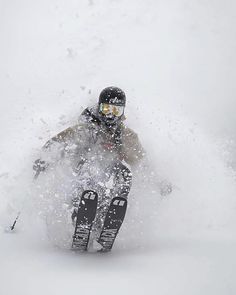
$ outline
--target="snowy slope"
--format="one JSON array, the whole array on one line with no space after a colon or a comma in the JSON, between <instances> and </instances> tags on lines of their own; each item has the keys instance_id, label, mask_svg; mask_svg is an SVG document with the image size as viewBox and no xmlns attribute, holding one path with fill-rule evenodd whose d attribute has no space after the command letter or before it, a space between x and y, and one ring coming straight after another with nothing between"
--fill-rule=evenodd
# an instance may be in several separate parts
<instances>
[{"instance_id":1,"label":"snowy slope","mask_svg":"<svg viewBox=\"0 0 236 295\"><path fill-rule=\"evenodd\" d=\"M235 198L236 188L234 172L225 163L225 153L230 158L225 140L234 136L235 53L235 3L231 1L153 1L97 0L81 1L44 1L0 1L0 96L1 102L0 125L0 184L0 240L0 294L68 294L72 292L94 294L123 294L148 292L152 294L236 294L236 285L234 278L236 259L234 252L236 242L235 233L236 225ZM34 197L32 163L37 156L41 147L50 137L73 123L84 107L95 102L100 90L107 85L116 85L126 90L128 101L127 114L127 124L137 132L146 150L152 167L161 177L174 183L174 192L166 198L161 198L153 182L147 193L140 183L141 175L135 175L127 216L113 252L106 255L91 254L77 255L65 249L57 249L48 241L45 227L40 218ZM11 223L19 210L23 210L15 234L4 234L4 227Z\"/></svg>"}]
</instances>

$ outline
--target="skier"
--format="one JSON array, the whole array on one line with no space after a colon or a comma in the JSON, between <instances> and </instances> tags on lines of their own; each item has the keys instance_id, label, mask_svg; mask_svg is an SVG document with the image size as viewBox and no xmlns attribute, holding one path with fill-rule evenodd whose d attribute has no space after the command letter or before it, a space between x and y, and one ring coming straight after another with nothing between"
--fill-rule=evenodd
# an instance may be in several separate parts
<instances>
[{"instance_id":1,"label":"skier","mask_svg":"<svg viewBox=\"0 0 236 295\"><path fill-rule=\"evenodd\" d=\"M103 225L106 214L112 199L117 196L127 199L131 187L132 179L132 174L130 168L135 166L144 157L145 153L136 133L124 124L125 117L124 112L126 101L126 95L120 88L111 86L104 89L100 94L98 104L93 107L85 109L79 118L78 124L68 128L57 135L48 141L43 148L45 159L39 159L35 161L33 168L38 174L53 166L62 160L69 162L77 179L75 192L71 199L73 207L72 219L75 225L80 196L87 189L92 189L98 193L99 201L97 211L97 216L94 227L98 230L95 234L96 240ZM51 152L54 154L56 150L57 157L53 161L47 160L46 154Z\"/></svg>"},{"instance_id":2,"label":"skier","mask_svg":"<svg viewBox=\"0 0 236 295\"><path fill-rule=\"evenodd\" d=\"M43 149L46 153L51 150L56 150L59 155L58 161L61 158L69 160L73 169L78 175L78 185L76 195L72 197L72 202L75 208L72 215L72 220L75 221L79 199L84 190L92 188L98 192L100 199L100 203L99 207L101 214L105 214L111 200L114 196L120 196L127 198L131 187L132 179L132 175L128 165L133 166L144 156L144 150L139 141L137 134L124 124L124 111L126 103L126 97L124 92L118 87L106 87L100 94L98 104L91 108L86 108L80 116L78 124L68 128L57 135L47 142ZM37 174L38 174L54 164L39 158L35 162L33 167ZM102 223L104 218L101 217L96 221ZM109 190L105 182L111 183Z\"/></svg>"}]
</instances>

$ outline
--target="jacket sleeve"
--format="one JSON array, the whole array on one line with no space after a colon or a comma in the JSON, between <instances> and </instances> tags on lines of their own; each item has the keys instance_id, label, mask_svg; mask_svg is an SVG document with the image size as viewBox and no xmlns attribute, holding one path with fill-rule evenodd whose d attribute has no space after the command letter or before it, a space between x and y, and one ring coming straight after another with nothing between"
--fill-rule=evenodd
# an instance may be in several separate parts
<instances>
[{"instance_id":1,"label":"jacket sleeve","mask_svg":"<svg viewBox=\"0 0 236 295\"><path fill-rule=\"evenodd\" d=\"M49 162L56 162L61 159L68 156L68 157L72 156L83 157L89 144L88 139L88 129L84 123L80 123L71 127L70 127L59 133L50 139L43 147L41 154L41 158Z\"/></svg>"},{"instance_id":2,"label":"jacket sleeve","mask_svg":"<svg viewBox=\"0 0 236 295\"><path fill-rule=\"evenodd\" d=\"M78 132L78 125L76 125L72 127L69 127L66 129L62 131L53 137L48 141L46 143L43 148L47 149L55 143L67 144L71 141L75 139L76 135Z\"/></svg>"},{"instance_id":3,"label":"jacket sleeve","mask_svg":"<svg viewBox=\"0 0 236 295\"><path fill-rule=\"evenodd\" d=\"M126 163L127 162L131 166L136 164L145 156L145 152L140 142L137 134L131 129L127 127L124 127L123 139L122 150L122 156Z\"/></svg>"}]
</instances>

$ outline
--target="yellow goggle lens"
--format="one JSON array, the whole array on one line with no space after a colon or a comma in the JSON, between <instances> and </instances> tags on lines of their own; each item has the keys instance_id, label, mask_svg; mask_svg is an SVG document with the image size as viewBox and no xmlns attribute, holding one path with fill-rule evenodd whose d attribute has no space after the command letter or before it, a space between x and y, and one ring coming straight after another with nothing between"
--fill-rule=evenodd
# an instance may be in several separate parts
<instances>
[{"instance_id":1,"label":"yellow goggle lens","mask_svg":"<svg viewBox=\"0 0 236 295\"><path fill-rule=\"evenodd\" d=\"M104 114L104 115L113 114L113 115L118 117L122 115L123 115L124 109L124 107L123 106L119 106L110 104L101 103L100 106L100 112Z\"/></svg>"}]
</instances>

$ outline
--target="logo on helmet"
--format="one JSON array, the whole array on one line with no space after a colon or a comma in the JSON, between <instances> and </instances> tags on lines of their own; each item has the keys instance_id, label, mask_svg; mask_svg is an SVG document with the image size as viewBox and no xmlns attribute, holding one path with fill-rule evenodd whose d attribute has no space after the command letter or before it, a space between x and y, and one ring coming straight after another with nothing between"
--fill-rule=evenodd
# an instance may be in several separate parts
<instances>
[{"instance_id":1,"label":"logo on helmet","mask_svg":"<svg viewBox=\"0 0 236 295\"><path fill-rule=\"evenodd\" d=\"M116 105L121 106L125 106L126 102L126 98L125 94L120 88L116 87L108 87L104 89L103 89L99 97L99 104L103 103Z\"/></svg>"},{"instance_id":2,"label":"logo on helmet","mask_svg":"<svg viewBox=\"0 0 236 295\"><path fill-rule=\"evenodd\" d=\"M115 98L110 98L110 102L109 100L110 104L114 104L114 105L118 104L122 104L123 101L121 101L123 100L117 97L113 97Z\"/></svg>"}]
</instances>

